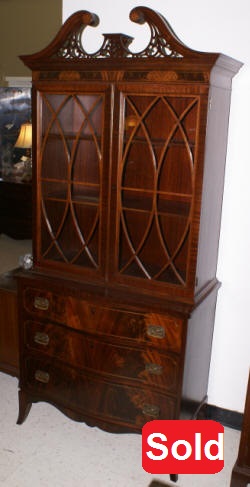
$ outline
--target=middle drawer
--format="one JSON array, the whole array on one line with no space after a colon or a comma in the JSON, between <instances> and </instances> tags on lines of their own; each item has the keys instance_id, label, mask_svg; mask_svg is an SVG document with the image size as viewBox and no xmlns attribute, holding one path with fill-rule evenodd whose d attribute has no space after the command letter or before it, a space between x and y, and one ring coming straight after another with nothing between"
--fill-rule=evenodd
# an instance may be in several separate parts
<instances>
[{"instance_id":1,"label":"middle drawer","mask_svg":"<svg viewBox=\"0 0 250 487\"><path fill-rule=\"evenodd\" d=\"M24 287L23 292L23 315L28 315L32 316L34 320L46 320L70 327L75 330L84 331L109 338L113 338L120 337L131 341L131 345L136 344L138 340L146 346L154 345L159 348L173 352L180 353L183 345L184 329L184 323L183 319L168 315L149 312L134 312L127 309L119 309L93 304L87 301L69 296L63 296L44 290L28 287Z\"/></svg>"},{"instance_id":2,"label":"middle drawer","mask_svg":"<svg viewBox=\"0 0 250 487\"><path fill-rule=\"evenodd\" d=\"M100 337L96 337L55 324L43 323L31 320L27 320L24 324L25 334L25 343L29 350L37 351L60 360L80 369L88 369L94 371L99 374L111 375L125 379L134 380L160 388L163 388L174 394L177 392L177 388L180 370L178 356L174 354L161 353L153 347L131 347L123 344L122 340L118 344L111 343Z\"/></svg>"}]
</instances>

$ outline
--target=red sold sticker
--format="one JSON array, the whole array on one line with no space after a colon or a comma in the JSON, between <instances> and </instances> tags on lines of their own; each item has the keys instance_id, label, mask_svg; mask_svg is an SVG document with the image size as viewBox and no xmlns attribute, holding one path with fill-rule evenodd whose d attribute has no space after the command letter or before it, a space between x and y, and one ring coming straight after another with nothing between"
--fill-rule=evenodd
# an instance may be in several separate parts
<instances>
[{"instance_id":1,"label":"red sold sticker","mask_svg":"<svg viewBox=\"0 0 250 487\"><path fill-rule=\"evenodd\" d=\"M210 420L155 420L145 424L142 430L142 466L145 471L152 474L214 474L220 472L224 466L224 428L220 423Z\"/></svg>"}]
</instances>

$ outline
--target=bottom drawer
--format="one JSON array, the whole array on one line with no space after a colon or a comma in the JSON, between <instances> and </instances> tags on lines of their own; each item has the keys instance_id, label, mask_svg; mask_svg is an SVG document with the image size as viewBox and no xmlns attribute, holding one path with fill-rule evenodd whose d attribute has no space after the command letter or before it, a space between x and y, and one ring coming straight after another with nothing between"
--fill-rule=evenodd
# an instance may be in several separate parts
<instances>
[{"instance_id":1,"label":"bottom drawer","mask_svg":"<svg viewBox=\"0 0 250 487\"><path fill-rule=\"evenodd\" d=\"M144 385L160 388L164 391L174 394L178 389L178 379L180 374L180 370L178 356L171 354L164 354L152 347L136 348L115 344L90 336L69 329L55 324L47 323L41 323L27 320L25 323L25 341L28 349L45 355L49 358L56 356L58 360L66 362L70 366L91 370L95 373L100 373L109 375L109 381L116 381L115 376L129 380L137 381Z\"/></svg>"},{"instance_id":2,"label":"bottom drawer","mask_svg":"<svg viewBox=\"0 0 250 487\"><path fill-rule=\"evenodd\" d=\"M24 379L27 390L36 395L39 400L45 400L62 407L68 408L89 418L97 419L111 423L126 425L131 429L138 430L148 421L155 419L174 419L176 402L174 398L169 397L166 395L152 392L147 388L141 388L112 383L96 376L84 375L75 369L48 361L41 360L28 357L25 362Z\"/></svg>"}]
</instances>

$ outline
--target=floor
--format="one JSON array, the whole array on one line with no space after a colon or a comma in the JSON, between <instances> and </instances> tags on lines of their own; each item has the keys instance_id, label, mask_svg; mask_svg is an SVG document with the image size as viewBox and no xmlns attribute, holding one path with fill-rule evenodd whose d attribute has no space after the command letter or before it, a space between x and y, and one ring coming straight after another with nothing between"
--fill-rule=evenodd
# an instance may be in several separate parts
<instances>
[{"instance_id":1,"label":"floor","mask_svg":"<svg viewBox=\"0 0 250 487\"><path fill-rule=\"evenodd\" d=\"M149 487L154 480L162 481L165 486L192 487L229 487L232 468L237 456L240 436L240 432L225 427L225 465L223 471L215 475L180 475L177 484L170 482L168 475L150 475L141 468L141 436L133 434L112 434L77 423L67 418L53 406L45 403L34 404L26 421L21 425L15 425L18 414L18 384L17 379L0 372L0 487L124 487ZM0 273L17 266L20 256L30 252L31 246L30 241L13 241L3 234L0 238Z\"/></svg>"},{"instance_id":2,"label":"floor","mask_svg":"<svg viewBox=\"0 0 250 487\"><path fill-rule=\"evenodd\" d=\"M15 425L18 413L17 379L0 372L0 409L1 413L0 428L0 486L9 487L135 487L148 487L154 478L168 485L178 485L178 487L229 487L231 471L237 455L240 432L225 427L225 467L221 473L214 475L181 475L177 484L170 482L168 475L150 475L141 468L141 436L133 434L112 434L104 432L96 428L91 428L82 423L77 423L67 418L53 406L45 403L34 404L26 421L21 425Z\"/></svg>"}]
</instances>

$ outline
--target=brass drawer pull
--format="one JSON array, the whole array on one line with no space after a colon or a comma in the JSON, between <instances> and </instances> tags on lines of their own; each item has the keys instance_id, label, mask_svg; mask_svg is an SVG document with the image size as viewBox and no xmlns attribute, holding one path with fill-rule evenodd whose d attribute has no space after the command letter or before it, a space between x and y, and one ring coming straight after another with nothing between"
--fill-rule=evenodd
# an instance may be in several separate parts
<instances>
[{"instance_id":1,"label":"brass drawer pull","mask_svg":"<svg viewBox=\"0 0 250 487\"><path fill-rule=\"evenodd\" d=\"M46 372L39 370L38 369L35 373L35 378L38 382L45 383L45 384L49 382L50 378L49 374Z\"/></svg>"},{"instance_id":2,"label":"brass drawer pull","mask_svg":"<svg viewBox=\"0 0 250 487\"><path fill-rule=\"evenodd\" d=\"M46 333L40 332L36 332L34 338L34 342L40 345L47 346L49 343L49 337Z\"/></svg>"},{"instance_id":3,"label":"brass drawer pull","mask_svg":"<svg viewBox=\"0 0 250 487\"><path fill-rule=\"evenodd\" d=\"M147 325L147 335L150 337L158 338L161 339L165 337L165 331L164 327L163 327L159 325L155 325L149 324L151 325Z\"/></svg>"},{"instance_id":4,"label":"brass drawer pull","mask_svg":"<svg viewBox=\"0 0 250 487\"><path fill-rule=\"evenodd\" d=\"M145 370L149 373L155 375L161 375L162 373L163 367L160 365L154 363L150 363L145 365Z\"/></svg>"},{"instance_id":5,"label":"brass drawer pull","mask_svg":"<svg viewBox=\"0 0 250 487\"><path fill-rule=\"evenodd\" d=\"M34 307L39 310L44 310L42 311L48 310L49 306L49 300L46 298L40 296L36 296L34 299Z\"/></svg>"},{"instance_id":6,"label":"brass drawer pull","mask_svg":"<svg viewBox=\"0 0 250 487\"><path fill-rule=\"evenodd\" d=\"M144 405L142 411L143 414L146 415L156 418L158 418L160 414L160 409L157 405L145 404Z\"/></svg>"}]
</instances>

